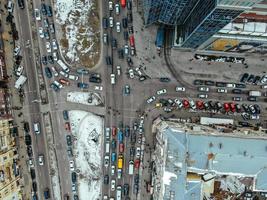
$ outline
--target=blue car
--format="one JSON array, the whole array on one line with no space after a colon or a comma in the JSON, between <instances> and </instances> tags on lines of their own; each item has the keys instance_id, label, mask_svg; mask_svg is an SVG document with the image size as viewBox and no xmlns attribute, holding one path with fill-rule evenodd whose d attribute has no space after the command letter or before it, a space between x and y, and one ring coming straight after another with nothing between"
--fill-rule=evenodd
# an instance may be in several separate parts
<instances>
[{"instance_id":1,"label":"blue car","mask_svg":"<svg viewBox=\"0 0 267 200\"><path fill-rule=\"evenodd\" d=\"M90 86L86 83L79 82L78 84L77 82L77 87L84 89L88 88Z\"/></svg>"},{"instance_id":2,"label":"blue car","mask_svg":"<svg viewBox=\"0 0 267 200\"><path fill-rule=\"evenodd\" d=\"M114 151L111 156L111 160L114 164L116 161L116 153Z\"/></svg>"},{"instance_id":3,"label":"blue car","mask_svg":"<svg viewBox=\"0 0 267 200\"><path fill-rule=\"evenodd\" d=\"M123 133L120 129L118 133L118 138L119 142L123 142Z\"/></svg>"},{"instance_id":4,"label":"blue car","mask_svg":"<svg viewBox=\"0 0 267 200\"><path fill-rule=\"evenodd\" d=\"M52 73L49 67L45 67L45 73L47 77L48 78L52 78Z\"/></svg>"}]
</instances>

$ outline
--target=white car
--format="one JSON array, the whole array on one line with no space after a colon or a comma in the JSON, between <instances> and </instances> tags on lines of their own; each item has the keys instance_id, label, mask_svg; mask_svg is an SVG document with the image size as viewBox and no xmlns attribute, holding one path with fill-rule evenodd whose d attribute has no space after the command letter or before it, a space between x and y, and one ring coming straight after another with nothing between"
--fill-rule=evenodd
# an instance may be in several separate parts
<instances>
[{"instance_id":1,"label":"white car","mask_svg":"<svg viewBox=\"0 0 267 200\"><path fill-rule=\"evenodd\" d=\"M265 75L261 78L260 82L263 84L265 84L267 81L267 75Z\"/></svg>"},{"instance_id":2,"label":"white car","mask_svg":"<svg viewBox=\"0 0 267 200\"><path fill-rule=\"evenodd\" d=\"M59 75L56 69L54 69L56 68L52 66L51 69L55 77L57 77Z\"/></svg>"},{"instance_id":3,"label":"white car","mask_svg":"<svg viewBox=\"0 0 267 200\"><path fill-rule=\"evenodd\" d=\"M136 147L136 158L140 158L141 152L141 148L140 147Z\"/></svg>"},{"instance_id":4,"label":"white car","mask_svg":"<svg viewBox=\"0 0 267 200\"><path fill-rule=\"evenodd\" d=\"M157 91L157 95L165 94L167 91L166 89L162 89Z\"/></svg>"},{"instance_id":5,"label":"white car","mask_svg":"<svg viewBox=\"0 0 267 200\"><path fill-rule=\"evenodd\" d=\"M96 91L102 91L103 90L103 86L100 86L96 85L95 88Z\"/></svg>"},{"instance_id":6,"label":"white car","mask_svg":"<svg viewBox=\"0 0 267 200\"><path fill-rule=\"evenodd\" d=\"M109 17L109 25L111 29L113 26L113 17Z\"/></svg>"},{"instance_id":7,"label":"white car","mask_svg":"<svg viewBox=\"0 0 267 200\"><path fill-rule=\"evenodd\" d=\"M39 27L39 32L40 38L44 38L44 34L43 29L42 27Z\"/></svg>"},{"instance_id":8,"label":"white car","mask_svg":"<svg viewBox=\"0 0 267 200\"><path fill-rule=\"evenodd\" d=\"M156 97L154 96L153 96L149 98L148 97L147 102L148 104L153 103L151 102L155 101Z\"/></svg>"},{"instance_id":9,"label":"white car","mask_svg":"<svg viewBox=\"0 0 267 200\"><path fill-rule=\"evenodd\" d=\"M61 88L59 89L63 88L63 85L57 81L55 80L53 83L59 88Z\"/></svg>"},{"instance_id":10,"label":"white car","mask_svg":"<svg viewBox=\"0 0 267 200\"><path fill-rule=\"evenodd\" d=\"M177 86L176 88L176 92L184 92L185 91L185 87L181 87Z\"/></svg>"},{"instance_id":11,"label":"white car","mask_svg":"<svg viewBox=\"0 0 267 200\"><path fill-rule=\"evenodd\" d=\"M29 166L30 168L34 168L34 163L32 158L31 157L28 161Z\"/></svg>"},{"instance_id":12,"label":"white car","mask_svg":"<svg viewBox=\"0 0 267 200\"><path fill-rule=\"evenodd\" d=\"M39 9L35 9L35 19L38 21L42 20L41 19L40 13Z\"/></svg>"},{"instance_id":13,"label":"white car","mask_svg":"<svg viewBox=\"0 0 267 200\"><path fill-rule=\"evenodd\" d=\"M72 191L75 195L76 193L77 188L76 190L76 184L74 182L72 185Z\"/></svg>"},{"instance_id":14,"label":"white car","mask_svg":"<svg viewBox=\"0 0 267 200\"><path fill-rule=\"evenodd\" d=\"M116 25L116 32L119 33L121 32L121 26L120 22L117 22Z\"/></svg>"},{"instance_id":15,"label":"white car","mask_svg":"<svg viewBox=\"0 0 267 200\"><path fill-rule=\"evenodd\" d=\"M69 161L70 170L73 171L74 171L74 161L72 160Z\"/></svg>"},{"instance_id":16,"label":"white car","mask_svg":"<svg viewBox=\"0 0 267 200\"><path fill-rule=\"evenodd\" d=\"M202 99L207 99L208 98L208 94L199 94L198 97Z\"/></svg>"},{"instance_id":17,"label":"white car","mask_svg":"<svg viewBox=\"0 0 267 200\"><path fill-rule=\"evenodd\" d=\"M218 88L217 92L220 93L227 93L227 89L222 88Z\"/></svg>"},{"instance_id":18,"label":"white car","mask_svg":"<svg viewBox=\"0 0 267 200\"><path fill-rule=\"evenodd\" d=\"M58 59L58 55L57 52L53 52L53 59L55 63Z\"/></svg>"},{"instance_id":19,"label":"white car","mask_svg":"<svg viewBox=\"0 0 267 200\"><path fill-rule=\"evenodd\" d=\"M127 55L129 54L129 46L126 44L124 47L124 54Z\"/></svg>"},{"instance_id":20,"label":"white car","mask_svg":"<svg viewBox=\"0 0 267 200\"><path fill-rule=\"evenodd\" d=\"M117 75L120 76L121 74L121 66L118 66L116 67L117 71Z\"/></svg>"},{"instance_id":21,"label":"white car","mask_svg":"<svg viewBox=\"0 0 267 200\"><path fill-rule=\"evenodd\" d=\"M174 101L177 105L178 108L182 108L183 106L183 105L182 101L176 98Z\"/></svg>"},{"instance_id":22,"label":"white car","mask_svg":"<svg viewBox=\"0 0 267 200\"><path fill-rule=\"evenodd\" d=\"M43 166L44 164L44 155L40 154L38 157L38 161L40 166Z\"/></svg>"},{"instance_id":23,"label":"white car","mask_svg":"<svg viewBox=\"0 0 267 200\"><path fill-rule=\"evenodd\" d=\"M24 68L24 67L20 65L16 70L16 76L18 76L22 75Z\"/></svg>"},{"instance_id":24,"label":"white car","mask_svg":"<svg viewBox=\"0 0 267 200\"><path fill-rule=\"evenodd\" d=\"M198 90L202 92L209 92L209 88L207 87L199 87Z\"/></svg>"},{"instance_id":25,"label":"white car","mask_svg":"<svg viewBox=\"0 0 267 200\"><path fill-rule=\"evenodd\" d=\"M14 56L18 56L21 50L21 47L20 46L16 46L14 50Z\"/></svg>"},{"instance_id":26,"label":"white car","mask_svg":"<svg viewBox=\"0 0 267 200\"><path fill-rule=\"evenodd\" d=\"M111 168L111 174L112 176L115 175L115 165L112 165Z\"/></svg>"},{"instance_id":27,"label":"white car","mask_svg":"<svg viewBox=\"0 0 267 200\"><path fill-rule=\"evenodd\" d=\"M61 70L59 73L61 73L59 74L66 78L70 77L69 76L67 73Z\"/></svg>"},{"instance_id":28,"label":"white car","mask_svg":"<svg viewBox=\"0 0 267 200\"><path fill-rule=\"evenodd\" d=\"M142 76L142 71L141 73L140 67L138 67L134 70L139 74L137 75Z\"/></svg>"},{"instance_id":29,"label":"white car","mask_svg":"<svg viewBox=\"0 0 267 200\"><path fill-rule=\"evenodd\" d=\"M116 183L117 182L113 179L112 181L111 179L111 191L115 191Z\"/></svg>"},{"instance_id":30,"label":"white car","mask_svg":"<svg viewBox=\"0 0 267 200\"><path fill-rule=\"evenodd\" d=\"M107 168L109 165L109 156L105 156L104 159L104 166Z\"/></svg>"},{"instance_id":31,"label":"white car","mask_svg":"<svg viewBox=\"0 0 267 200\"><path fill-rule=\"evenodd\" d=\"M189 101L190 106L192 109L196 109L196 107L195 103L191 98Z\"/></svg>"},{"instance_id":32,"label":"white car","mask_svg":"<svg viewBox=\"0 0 267 200\"><path fill-rule=\"evenodd\" d=\"M109 4L109 10L112 11L113 9L113 2L111 1L110 0L108 6Z\"/></svg>"},{"instance_id":33,"label":"white car","mask_svg":"<svg viewBox=\"0 0 267 200\"><path fill-rule=\"evenodd\" d=\"M237 86L233 83L228 83L226 86L226 87L231 88L235 88Z\"/></svg>"},{"instance_id":34,"label":"white car","mask_svg":"<svg viewBox=\"0 0 267 200\"><path fill-rule=\"evenodd\" d=\"M53 39L52 42L52 46L53 50L57 50L58 48L57 42L56 39Z\"/></svg>"},{"instance_id":35,"label":"white car","mask_svg":"<svg viewBox=\"0 0 267 200\"><path fill-rule=\"evenodd\" d=\"M51 46L50 42L46 42L46 48L48 53L51 53Z\"/></svg>"},{"instance_id":36,"label":"white car","mask_svg":"<svg viewBox=\"0 0 267 200\"><path fill-rule=\"evenodd\" d=\"M131 79L135 78L134 77L134 73L133 69L129 69L129 74Z\"/></svg>"},{"instance_id":37,"label":"white car","mask_svg":"<svg viewBox=\"0 0 267 200\"><path fill-rule=\"evenodd\" d=\"M118 3L116 4L115 5L115 11L116 15L119 15L120 13L120 7Z\"/></svg>"}]
</instances>

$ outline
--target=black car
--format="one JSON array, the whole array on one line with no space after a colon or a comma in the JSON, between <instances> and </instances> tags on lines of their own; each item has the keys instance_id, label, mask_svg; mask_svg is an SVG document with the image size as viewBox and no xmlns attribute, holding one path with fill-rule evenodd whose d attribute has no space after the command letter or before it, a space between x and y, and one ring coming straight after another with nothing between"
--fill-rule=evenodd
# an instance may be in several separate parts
<instances>
[{"instance_id":1,"label":"black car","mask_svg":"<svg viewBox=\"0 0 267 200\"><path fill-rule=\"evenodd\" d=\"M235 87L238 88L246 88L246 85L244 84L236 84Z\"/></svg>"},{"instance_id":2,"label":"black car","mask_svg":"<svg viewBox=\"0 0 267 200\"><path fill-rule=\"evenodd\" d=\"M215 102L211 101L208 102L210 109L216 109L216 105Z\"/></svg>"},{"instance_id":3,"label":"black car","mask_svg":"<svg viewBox=\"0 0 267 200\"><path fill-rule=\"evenodd\" d=\"M128 26L128 22L127 18L123 18L122 21L122 27L126 29Z\"/></svg>"},{"instance_id":4,"label":"black car","mask_svg":"<svg viewBox=\"0 0 267 200\"><path fill-rule=\"evenodd\" d=\"M138 184L134 184L134 191L133 189L134 194L138 194L139 188Z\"/></svg>"},{"instance_id":5,"label":"black car","mask_svg":"<svg viewBox=\"0 0 267 200\"><path fill-rule=\"evenodd\" d=\"M241 112L241 106L239 104L235 104L236 112L239 113Z\"/></svg>"},{"instance_id":6,"label":"black car","mask_svg":"<svg viewBox=\"0 0 267 200\"><path fill-rule=\"evenodd\" d=\"M30 170L31 179L34 180L36 177L35 171L32 167Z\"/></svg>"},{"instance_id":7,"label":"black car","mask_svg":"<svg viewBox=\"0 0 267 200\"><path fill-rule=\"evenodd\" d=\"M43 15L47 15L47 9L45 4L43 2L41 5L41 10Z\"/></svg>"},{"instance_id":8,"label":"black car","mask_svg":"<svg viewBox=\"0 0 267 200\"><path fill-rule=\"evenodd\" d=\"M104 177L104 184L108 185L109 183L109 177L110 176L106 175Z\"/></svg>"},{"instance_id":9,"label":"black car","mask_svg":"<svg viewBox=\"0 0 267 200\"><path fill-rule=\"evenodd\" d=\"M251 127L251 124L247 122L243 122L239 121L238 124L243 127Z\"/></svg>"},{"instance_id":10,"label":"black car","mask_svg":"<svg viewBox=\"0 0 267 200\"><path fill-rule=\"evenodd\" d=\"M26 8L25 7L24 0L18 0L18 6L22 9Z\"/></svg>"},{"instance_id":11,"label":"black car","mask_svg":"<svg viewBox=\"0 0 267 200\"><path fill-rule=\"evenodd\" d=\"M204 85L204 81L202 80L197 80L199 79L195 80L194 80L193 84L196 85Z\"/></svg>"},{"instance_id":12,"label":"black car","mask_svg":"<svg viewBox=\"0 0 267 200\"><path fill-rule=\"evenodd\" d=\"M112 43L111 44L113 49L116 49L117 47L117 41L114 37L112 40Z\"/></svg>"},{"instance_id":13,"label":"black car","mask_svg":"<svg viewBox=\"0 0 267 200\"><path fill-rule=\"evenodd\" d=\"M252 74L251 74L248 79L247 81L248 83L252 83L254 80L255 76Z\"/></svg>"},{"instance_id":14,"label":"black car","mask_svg":"<svg viewBox=\"0 0 267 200\"><path fill-rule=\"evenodd\" d=\"M25 144L28 146L32 144L31 136L28 134L26 135L25 136Z\"/></svg>"},{"instance_id":15,"label":"black car","mask_svg":"<svg viewBox=\"0 0 267 200\"><path fill-rule=\"evenodd\" d=\"M128 196L129 194L129 184L124 184L123 188L124 196Z\"/></svg>"},{"instance_id":16,"label":"black car","mask_svg":"<svg viewBox=\"0 0 267 200\"><path fill-rule=\"evenodd\" d=\"M132 132L130 139L132 144L135 144L136 140L136 136L135 132Z\"/></svg>"},{"instance_id":17,"label":"black car","mask_svg":"<svg viewBox=\"0 0 267 200\"><path fill-rule=\"evenodd\" d=\"M256 112L256 114L260 114L261 112L260 106L257 104L256 105L255 103L254 108Z\"/></svg>"},{"instance_id":18,"label":"black car","mask_svg":"<svg viewBox=\"0 0 267 200\"><path fill-rule=\"evenodd\" d=\"M66 137L67 145L70 146L72 145L72 139L70 135L67 135Z\"/></svg>"},{"instance_id":19,"label":"black car","mask_svg":"<svg viewBox=\"0 0 267 200\"><path fill-rule=\"evenodd\" d=\"M237 94L241 94L242 92L242 90L240 89L234 89L233 88L232 93Z\"/></svg>"},{"instance_id":20,"label":"black car","mask_svg":"<svg viewBox=\"0 0 267 200\"><path fill-rule=\"evenodd\" d=\"M124 40L128 41L129 37L128 31L125 31L123 32Z\"/></svg>"},{"instance_id":21,"label":"black car","mask_svg":"<svg viewBox=\"0 0 267 200\"><path fill-rule=\"evenodd\" d=\"M132 4L131 0L128 0L127 3L127 9L130 10L132 9Z\"/></svg>"},{"instance_id":22,"label":"black car","mask_svg":"<svg viewBox=\"0 0 267 200\"><path fill-rule=\"evenodd\" d=\"M95 77L90 77L89 80L89 82L97 83L101 83L102 82L101 78Z\"/></svg>"},{"instance_id":23,"label":"black car","mask_svg":"<svg viewBox=\"0 0 267 200\"><path fill-rule=\"evenodd\" d=\"M216 82L215 86L216 84L216 87L226 87L227 84L224 82Z\"/></svg>"},{"instance_id":24,"label":"black car","mask_svg":"<svg viewBox=\"0 0 267 200\"><path fill-rule=\"evenodd\" d=\"M75 195L73 196L74 200L79 200L78 195Z\"/></svg>"},{"instance_id":25,"label":"black car","mask_svg":"<svg viewBox=\"0 0 267 200\"><path fill-rule=\"evenodd\" d=\"M128 11L127 15L127 19L129 23L132 23L133 20L132 13L129 13Z\"/></svg>"},{"instance_id":26,"label":"black car","mask_svg":"<svg viewBox=\"0 0 267 200\"><path fill-rule=\"evenodd\" d=\"M34 192L37 192L37 184L34 180L34 182L32 182L32 188Z\"/></svg>"},{"instance_id":27,"label":"black car","mask_svg":"<svg viewBox=\"0 0 267 200\"><path fill-rule=\"evenodd\" d=\"M131 57L127 57L127 61L128 65L132 66L133 65L133 61L132 61Z\"/></svg>"},{"instance_id":28,"label":"black car","mask_svg":"<svg viewBox=\"0 0 267 200\"><path fill-rule=\"evenodd\" d=\"M170 82L171 81L170 78L166 77L161 77L160 80L160 82Z\"/></svg>"},{"instance_id":29,"label":"black car","mask_svg":"<svg viewBox=\"0 0 267 200\"><path fill-rule=\"evenodd\" d=\"M112 139L111 146L114 151L116 148L116 140L114 139Z\"/></svg>"},{"instance_id":30,"label":"black car","mask_svg":"<svg viewBox=\"0 0 267 200\"><path fill-rule=\"evenodd\" d=\"M205 85L210 86L214 86L215 84L215 82L214 81L206 80L205 83Z\"/></svg>"},{"instance_id":31,"label":"black car","mask_svg":"<svg viewBox=\"0 0 267 200\"><path fill-rule=\"evenodd\" d=\"M112 65L112 60L111 56L106 56L106 64L108 65Z\"/></svg>"},{"instance_id":32,"label":"black car","mask_svg":"<svg viewBox=\"0 0 267 200\"><path fill-rule=\"evenodd\" d=\"M52 56L53 55L48 55L47 58L48 58L48 62L51 64L54 64L54 60Z\"/></svg>"},{"instance_id":33,"label":"black car","mask_svg":"<svg viewBox=\"0 0 267 200\"><path fill-rule=\"evenodd\" d=\"M124 50L121 48L122 49L118 49L118 57L119 59L123 59L124 57Z\"/></svg>"},{"instance_id":34,"label":"black car","mask_svg":"<svg viewBox=\"0 0 267 200\"><path fill-rule=\"evenodd\" d=\"M244 83L248 80L249 76L249 74L248 73L244 73L241 78L240 81L240 82Z\"/></svg>"},{"instance_id":35,"label":"black car","mask_svg":"<svg viewBox=\"0 0 267 200\"><path fill-rule=\"evenodd\" d=\"M43 65L47 65L47 56L42 56L41 61Z\"/></svg>"},{"instance_id":36,"label":"black car","mask_svg":"<svg viewBox=\"0 0 267 200\"><path fill-rule=\"evenodd\" d=\"M45 73L47 77L48 78L52 78L52 73L50 68L49 67L45 67Z\"/></svg>"},{"instance_id":37,"label":"black car","mask_svg":"<svg viewBox=\"0 0 267 200\"><path fill-rule=\"evenodd\" d=\"M31 146L27 146L27 151L28 157L32 157L33 153L32 151L32 147Z\"/></svg>"},{"instance_id":38,"label":"black car","mask_svg":"<svg viewBox=\"0 0 267 200\"><path fill-rule=\"evenodd\" d=\"M220 102L216 102L215 106L216 104L216 108L218 111L222 109L223 107L221 103Z\"/></svg>"},{"instance_id":39,"label":"black car","mask_svg":"<svg viewBox=\"0 0 267 200\"><path fill-rule=\"evenodd\" d=\"M137 173L134 177L134 183L137 184L139 183L139 175Z\"/></svg>"},{"instance_id":40,"label":"black car","mask_svg":"<svg viewBox=\"0 0 267 200\"><path fill-rule=\"evenodd\" d=\"M52 12L52 7L51 6L47 6L47 15L48 17L52 17L53 13Z\"/></svg>"},{"instance_id":41,"label":"black car","mask_svg":"<svg viewBox=\"0 0 267 200\"><path fill-rule=\"evenodd\" d=\"M135 149L136 148L132 147L130 149L130 156L133 157L135 156Z\"/></svg>"},{"instance_id":42,"label":"black car","mask_svg":"<svg viewBox=\"0 0 267 200\"><path fill-rule=\"evenodd\" d=\"M102 25L104 29L107 29L108 27L108 19L104 17L103 17L102 21Z\"/></svg>"},{"instance_id":43,"label":"black car","mask_svg":"<svg viewBox=\"0 0 267 200\"><path fill-rule=\"evenodd\" d=\"M249 101L257 101L257 97L251 96L250 96L246 99Z\"/></svg>"},{"instance_id":44,"label":"black car","mask_svg":"<svg viewBox=\"0 0 267 200\"><path fill-rule=\"evenodd\" d=\"M242 104L242 106L245 112L249 113L250 112L249 108L247 104Z\"/></svg>"},{"instance_id":45,"label":"black car","mask_svg":"<svg viewBox=\"0 0 267 200\"><path fill-rule=\"evenodd\" d=\"M28 122L24 122L23 127L25 132L28 133L29 133L30 129L29 124Z\"/></svg>"},{"instance_id":46,"label":"black car","mask_svg":"<svg viewBox=\"0 0 267 200\"><path fill-rule=\"evenodd\" d=\"M71 174L71 178L73 183L76 183L77 179L77 175L76 172L72 172Z\"/></svg>"},{"instance_id":47,"label":"black car","mask_svg":"<svg viewBox=\"0 0 267 200\"><path fill-rule=\"evenodd\" d=\"M255 77L252 83L256 85L258 84L261 78L260 76L255 76Z\"/></svg>"}]
</instances>

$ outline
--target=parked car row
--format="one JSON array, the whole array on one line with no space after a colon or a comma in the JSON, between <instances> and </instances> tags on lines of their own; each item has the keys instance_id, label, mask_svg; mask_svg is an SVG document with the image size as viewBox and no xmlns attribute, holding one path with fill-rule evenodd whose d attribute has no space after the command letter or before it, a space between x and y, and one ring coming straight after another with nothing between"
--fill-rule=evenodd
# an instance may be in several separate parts
<instances>
[{"instance_id":1,"label":"parked car row","mask_svg":"<svg viewBox=\"0 0 267 200\"><path fill-rule=\"evenodd\" d=\"M245 73L241 76L240 81L242 83L253 84L257 85L259 84L263 84L267 83L267 75L262 75L264 76L251 74Z\"/></svg>"},{"instance_id":2,"label":"parked car row","mask_svg":"<svg viewBox=\"0 0 267 200\"><path fill-rule=\"evenodd\" d=\"M195 57L197 59L207 61L224 62L241 63L243 64L245 60L245 58L239 57L233 57L221 56L209 55L205 55L195 54L194 58Z\"/></svg>"},{"instance_id":3,"label":"parked car row","mask_svg":"<svg viewBox=\"0 0 267 200\"><path fill-rule=\"evenodd\" d=\"M192 83L195 85L202 86L206 85L204 86L213 86L227 88L246 88L246 85L245 84L235 83L222 82L218 82L210 80L205 80L197 79Z\"/></svg>"}]
</instances>

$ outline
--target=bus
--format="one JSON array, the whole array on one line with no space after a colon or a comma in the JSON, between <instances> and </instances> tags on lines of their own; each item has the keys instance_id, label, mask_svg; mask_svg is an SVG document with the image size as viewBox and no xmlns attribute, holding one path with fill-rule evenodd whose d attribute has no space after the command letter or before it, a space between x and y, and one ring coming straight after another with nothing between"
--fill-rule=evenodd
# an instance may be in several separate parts
<instances>
[{"instance_id":1,"label":"bus","mask_svg":"<svg viewBox=\"0 0 267 200\"><path fill-rule=\"evenodd\" d=\"M126 5L126 0L121 0L120 3L121 1L121 6L124 8Z\"/></svg>"},{"instance_id":2,"label":"bus","mask_svg":"<svg viewBox=\"0 0 267 200\"><path fill-rule=\"evenodd\" d=\"M57 61L57 62L62 69L67 73L71 70L60 60Z\"/></svg>"}]
</instances>

